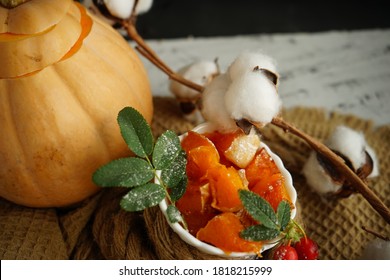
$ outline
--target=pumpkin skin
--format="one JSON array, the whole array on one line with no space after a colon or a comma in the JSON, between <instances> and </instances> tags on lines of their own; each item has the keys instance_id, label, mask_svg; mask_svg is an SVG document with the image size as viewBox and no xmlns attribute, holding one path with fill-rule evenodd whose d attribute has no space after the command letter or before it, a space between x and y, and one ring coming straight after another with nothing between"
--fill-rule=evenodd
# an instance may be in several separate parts
<instances>
[{"instance_id":1,"label":"pumpkin skin","mask_svg":"<svg viewBox=\"0 0 390 280\"><path fill-rule=\"evenodd\" d=\"M141 61L135 52L119 34L107 24L90 14L78 3L67 0L32 0L15 8L21 8L27 4L41 11L59 8L58 18L48 20L46 26L41 22L31 29L36 33L32 34L11 32L3 26L0 30L8 30L0 34L0 53L5 53L11 49L7 43L14 45L13 50L18 50L17 57L21 61L9 60L5 64L0 60L0 196L15 203L32 207L52 207L67 206L81 201L100 190L92 181L92 174L100 166L114 159L130 155L130 151L122 137L116 119L119 111L126 106L137 108L149 123L152 119L153 109L152 98L147 74ZM68 46L59 54L54 55L46 50L62 44L61 36L55 35L51 46L47 45L49 39L38 40L52 32L58 32L59 27L64 21L72 23L67 31L70 35L62 35ZM32 50L37 51L40 59L29 58L23 54ZM0 26L5 21L2 16L12 14L4 12L5 8L0 8ZM29 48L14 44L18 43L27 45L28 41L35 43ZM13 30L17 30L17 18L12 18ZM56 4L50 7L49 3L62 2L62 5ZM64 12L64 7L69 9Z\"/></svg>"}]
</instances>

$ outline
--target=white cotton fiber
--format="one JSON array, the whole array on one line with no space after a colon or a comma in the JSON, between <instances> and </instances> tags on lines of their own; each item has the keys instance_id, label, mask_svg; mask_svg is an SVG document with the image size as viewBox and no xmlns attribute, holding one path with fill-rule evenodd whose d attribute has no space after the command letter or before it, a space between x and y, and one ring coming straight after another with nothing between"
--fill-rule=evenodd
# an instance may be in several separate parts
<instances>
[{"instance_id":1,"label":"white cotton fiber","mask_svg":"<svg viewBox=\"0 0 390 280\"><path fill-rule=\"evenodd\" d=\"M355 131L347 127L343 126L338 126L327 140L325 144L331 149L335 150L339 152L348 157L352 164L355 170L356 170L364 164L366 159L365 156L365 149L366 143L363 134Z\"/></svg>"},{"instance_id":2,"label":"white cotton fiber","mask_svg":"<svg viewBox=\"0 0 390 280\"><path fill-rule=\"evenodd\" d=\"M374 166L372 171L367 178L371 178L379 176L380 172L379 171L379 164L376 153L375 152L368 144L366 146L366 150L367 152L371 157L373 161Z\"/></svg>"},{"instance_id":3,"label":"white cotton fiber","mask_svg":"<svg viewBox=\"0 0 390 280\"><path fill-rule=\"evenodd\" d=\"M220 130L234 130L237 128L236 121L244 119L252 123L256 123L260 125L264 125L270 122L279 112L281 108L281 101L277 91L277 87L274 82L273 75L277 76L275 63L271 58L261 53L246 52L240 55L229 67L227 72L214 79L210 84L206 86L202 96L202 100L203 104L202 113L205 119L218 125Z\"/></svg>"},{"instance_id":4,"label":"white cotton fiber","mask_svg":"<svg viewBox=\"0 0 390 280\"><path fill-rule=\"evenodd\" d=\"M266 69L274 73L277 73L276 64L274 60L270 57L260 52L244 52L235 59L228 69L229 74L231 79L234 80L247 73L252 72L255 67Z\"/></svg>"},{"instance_id":5,"label":"white cotton fiber","mask_svg":"<svg viewBox=\"0 0 390 280\"><path fill-rule=\"evenodd\" d=\"M107 8L111 14L112 15L121 19L126 19L130 17L131 15L135 0L104 0L104 2Z\"/></svg>"},{"instance_id":6,"label":"white cotton fiber","mask_svg":"<svg viewBox=\"0 0 390 280\"><path fill-rule=\"evenodd\" d=\"M226 109L230 116L235 120L246 119L250 121L265 124L269 123L279 112L281 108L281 102L275 86L262 72L256 71L251 71L234 79L228 89L225 96L225 103Z\"/></svg>"},{"instance_id":7,"label":"white cotton fiber","mask_svg":"<svg viewBox=\"0 0 390 280\"><path fill-rule=\"evenodd\" d=\"M339 125L341 126L336 127L333 133L328 139L326 143L329 148L335 150L339 152L348 158L351 162L355 171L362 167L366 162L366 152L370 155L373 161L373 170L369 176L370 177L374 177L379 175L379 171L377 158L375 153L373 149L367 144L363 133L354 130L345 126Z\"/></svg>"},{"instance_id":8,"label":"white cotton fiber","mask_svg":"<svg viewBox=\"0 0 390 280\"><path fill-rule=\"evenodd\" d=\"M318 161L316 152L312 151L308 159L305 163L303 167L302 172L305 177L308 184L313 190L320 194L324 194L333 193L337 192L342 186L342 185L335 183L331 178L325 171Z\"/></svg>"},{"instance_id":9,"label":"white cotton fiber","mask_svg":"<svg viewBox=\"0 0 390 280\"><path fill-rule=\"evenodd\" d=\"M135 9L136 14L142 14L148 12L152 6L153 2L153 0L139 0L137 4L136 11Z\"/></svg>"},{"instance_id":10,"label":"white cotton fiber","mask_svg":"<svg viewBox=\"0 0 390 280\"><path fill-rule=\"evenodd\" d=\"M207 85L219 72L217 64L213 61L199 61L188 65L178 70L178 74L179 74L186 79L191 81L202 86ZM199 94L199 92L184 85L176 81L172 80L170 84L170 90L177 98L186 99L190 99Z\"/></svg>"},{"instance_id":11,"label":"white cotton fiber","mask_svg":"<svg viewBox=\"0 0 390 280\"><path fill-rule=\"evenodd\" d=\"M133 7L135 3L135 0L104 0L103 2L110 14L115 17L122 19L126 19L130 17L133 10ZM101 14L98 7L96 7L92 0L82 0L83 5L89 9L93 13L104 20L111 25L115 22ZM135 10L137 14L141 14L145 13L150 10L154 0L139 0L137 4L136 10Z\"/></svg>"},{"instance_id":12,"label":"white cotton fiber","mask_svg":"<svg viewBox=\"0 0 390 280\"><path fill-rule=\"evenodd\" d=\"M202 94L202 102L201 111L204 118L208 121L216 125L220 131L233 131L237 129L235 122L230 116L226 110L225 103L225 94L231 82L230 77L226 74L221 74L212 80L205 88Z\"/></svg>"},{"instance_id":13,"label":"white cotton fiber","mask_svg":"<svg viewBox=\"0 0 390 280\"><path fill-rule=\"evenodd\" d=\"M367 145L363 134L345 126L341 126L336 127L336 128L327 140L325 144L331 149L340 153L350 160L355 172L364 165L366 164L366 150L373 160L373 170L367 178L378 176L379 172L377 157L373 149ZM324 194L337 192L342 186L333 182L330 176L325 171L318 161L317 158L316 153L313 151L303 167L302 173L303 173L310 187L319 193Z\"/></svg>"}]
</instances>

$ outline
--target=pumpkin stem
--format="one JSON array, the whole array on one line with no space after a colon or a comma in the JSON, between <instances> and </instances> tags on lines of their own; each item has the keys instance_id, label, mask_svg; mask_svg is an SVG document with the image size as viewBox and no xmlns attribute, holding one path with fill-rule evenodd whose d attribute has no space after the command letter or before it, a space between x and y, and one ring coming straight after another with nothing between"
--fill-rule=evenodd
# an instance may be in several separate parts
<instances>
[{"instance_id":1,"label":"pumpkin stem","mask_svg":"<svg viewBox=\"0 0 390 280\"><path fill-rule=\"evenodd\" d=\"M0 6L2 6L6 8L11 9L16 7L26 2L31 1L29 0L0 0Z\"/></svg>"}]
</instances>

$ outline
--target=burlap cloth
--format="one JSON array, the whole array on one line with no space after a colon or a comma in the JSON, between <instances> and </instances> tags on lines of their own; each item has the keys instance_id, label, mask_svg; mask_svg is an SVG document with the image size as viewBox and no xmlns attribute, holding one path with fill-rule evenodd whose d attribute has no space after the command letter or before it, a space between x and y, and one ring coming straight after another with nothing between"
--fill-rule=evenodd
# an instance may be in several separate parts
<instances>
[{"instance_id":1,"label":"burlap cloth","mask_svg":"<svg viewBox=\"0 0 390 280\"><path fill-rule=\"evenodd\" d=\"M126 213L119 208L119 200L123 194L122 189L105 189L93 197L71 208L53 209L32 209L16 205L0 198L0 259L209 259L214 257L204 254L185 244L171 231L157 207L138 213ZM323 198L310 190L300 172L302 166L311 151L303 141L270 125L265 131L264 136L267 143L283 160L287 168L292 174L298 194L300 217L308 234L320 245L320 259L358 259L368 241L375 237L362 230L362 225L389 236L390 228L383 220L359 194L343 200L331 200ZM295 108L283 111L283 118L320 140L324 140L336 125L343 124L355 129L363 131L369 144L373 147L379 158L381 176L369 182L370 186L384 201L386 205L390 205L390 124L378 128L373 126L372 122L354 116L333 113L327 116L321 109L311 108ZM152 129L156 137L169 128L179 134L193 128L192 124L184 120L180 114L176 103L173 99L159 97L154 99L155 113Z\"/></svg>"}]
</instances>

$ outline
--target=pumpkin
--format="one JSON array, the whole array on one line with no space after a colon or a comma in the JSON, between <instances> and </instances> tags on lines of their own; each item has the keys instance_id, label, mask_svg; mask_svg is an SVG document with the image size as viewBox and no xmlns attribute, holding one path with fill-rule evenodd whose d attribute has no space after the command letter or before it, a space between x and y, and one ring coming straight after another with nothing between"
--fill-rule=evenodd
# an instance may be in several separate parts
<instances>
[{"instance_id":1,"label":"pumpkin","mask_svg":"<svg viewBox=\"0 0 390 280\"><path fill-rule=\"evenodd\" d=\"M32 207L56 207L72 205L96 193L99 189L92 181L92 174L100 166L116 158L128 156L130 152L120 133L116 118L120 110L128 105L138 110L150 124L152 118L153 110L152 98L147 73L140 59L125 39L110 26L87 12L82 5L71 0L18 0L23 3L15 6L4 5L16 0L1 0L0 7L0 196L15 203Z\"/></svg>"}]
</instances>

